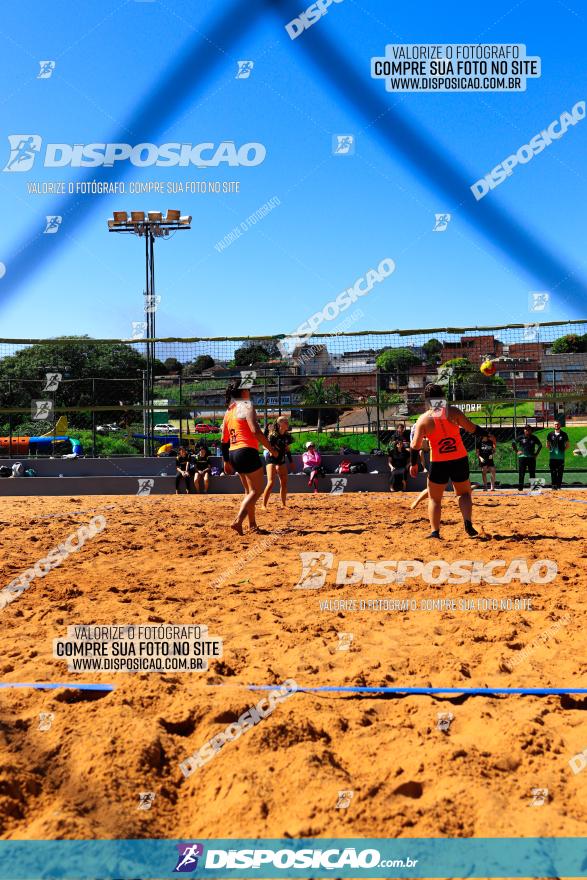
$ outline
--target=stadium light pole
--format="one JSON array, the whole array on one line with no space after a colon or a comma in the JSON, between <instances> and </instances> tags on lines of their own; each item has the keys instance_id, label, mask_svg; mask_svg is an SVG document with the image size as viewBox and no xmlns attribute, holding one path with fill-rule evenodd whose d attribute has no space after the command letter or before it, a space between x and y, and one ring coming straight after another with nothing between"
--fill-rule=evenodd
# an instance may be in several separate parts
<instances>
[{"instance_id":1,"label":"stadium light pole","mask_svg":"<svg viewBox=\"0 0 587 880\"><path fill-rule=\"evenodd\" d=\"M145 275L144 308L147 326L146 351L146 407L144 420L148 442L149 455L153 453L154 429L154 364L156 357L156 343L155 315L156 311L154 246L156 238L168 238L171 232L191 229L191 216L182 214L179 210L168 210L164 218L160 211L130 211L130 218L127 211L113 211L113 217L108 220L108 231L131 234L145 238Z\"/></svg>"}]
</instances>

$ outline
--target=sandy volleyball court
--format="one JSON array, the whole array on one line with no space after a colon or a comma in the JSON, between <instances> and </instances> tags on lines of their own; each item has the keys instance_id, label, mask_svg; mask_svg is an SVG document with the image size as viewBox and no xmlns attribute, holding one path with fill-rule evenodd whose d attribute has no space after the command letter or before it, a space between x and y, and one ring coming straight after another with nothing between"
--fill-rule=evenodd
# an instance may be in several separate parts
<instances>
[{"instance_id":1,"label":"sandy volleyball court","mask_svg":"<svg viewBox=\"0 0 587 880\"><path fill-rule=\"evenodd\" d=\"M273 505L257 519L271 534L237 537L227 527L234 513L237 497L91 497L0 500L2 587L96 515L106 516L106 528L0 612L2 682L76 681L113 683L114 692L0 690L0 835L5 839L180 837L432 837L583 836L587 835L587 770L573 774L568 760L587 747L585 696L401 696L390 694L296 693L186 779L178 766L263 696L242 686L295 680L300 686L586 687L587 679L585 505L569 501L569 494L495 497L476 494L475 523L484 525L484 541L465 538L455 501L446 499L444 541L431 547L424 507L408 510L409 495L292 496L285 514ZM151 624L204 624L224 642L224 656L205 673L73 673L53 655L53 641L74 624ZM547 584L426 584L418 577L400 583L343 585L334 583L338 561L416 560L425 563L435 558L452 564L460 560L553 560L559 571ZM321 589L299 589L302 551L334 554ZM413 600L414 610L391 610L375 600ZM441 611L428 600L454 599L458 609ZM140 792L155 793L150 810L138 810ZM438 729L438 712L453 713L447 730ZM480 599L499 600L500 609L476 608ZM40 730L40 713L53 713L49 728ZM549 789L544 803L538 803L532 789Z\"/></svg>"}]
</instances>

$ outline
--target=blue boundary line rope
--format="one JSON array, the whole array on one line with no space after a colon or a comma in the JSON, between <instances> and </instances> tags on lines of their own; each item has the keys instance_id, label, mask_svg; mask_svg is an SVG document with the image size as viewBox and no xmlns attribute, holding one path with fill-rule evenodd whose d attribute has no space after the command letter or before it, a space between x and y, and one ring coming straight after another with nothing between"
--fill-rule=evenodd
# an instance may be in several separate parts
<instances>
[{"instance_id":1,"label":"blue boundary line rope","mask_svg":"<svg viewBox=\"0 0 587 880\"><path fill-rule=\"evenodd\" d=\"M111 684L91 683L83 683L79 684L58 682L56 683L30 682L26 683L0 682L0 688L21 688L46 689L58 689L63 688L94 691L113 691L116 686Z\"/></svg>"},{"instance_id":2,"label":"blue boundary line rope","mask_svg":"<svg viewBox=\"0 0 587 880\"><path fill-rule=\"evenodd\" d=\"M487 694L555 695L572 694L587 694L587 688L505 688L501 687L489 688L429 687L397 687L337 686L300 686L297 691L314 692L367 693L419 694L443 694L447 693L480 695ZM272 690L280 685L246 685L249 690Z\"/></svg>"}]
</instances>

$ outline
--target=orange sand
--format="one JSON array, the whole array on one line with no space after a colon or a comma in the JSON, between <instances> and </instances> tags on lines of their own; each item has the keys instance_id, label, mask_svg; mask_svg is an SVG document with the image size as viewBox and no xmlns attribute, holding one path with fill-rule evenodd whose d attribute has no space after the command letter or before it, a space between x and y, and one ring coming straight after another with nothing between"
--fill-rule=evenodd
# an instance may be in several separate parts
<instances>
[{"instance_id":1,"label":"orange sand","mask_svg":"<svg viewBox=\"0 0 587 880\"><path fill-rule=\"evenodd\" d=\"M454 500L446 500L443 544L430 546L424 505L410 512L408 496L293 496L284 515L273 498L269 513L259 512L259 525L286 530L273 540L255 534L240 540L227 528L238 502L234 496L0 499L2 547L0 585L7 583L98 512L107 516L108 528L0 612L3 641L0 678L5 681L72 681L65 662L52 657L52 640L73 624L202 623L224 640L224 656L205 673L81 674L77 680L113 682L117 690L106 695L67 691L0 690L0 836L4 839L144 837L181 838L315 836L587 836L587 771L573 776L567 761L587 746L586 699L578 697L380 697L298 693L277 707L271 716L222 750L210 763L186 779L177 765L261 697L234 685L279 682L291 678L304 685L587 686L585 577L587 553L585 507L559 496L476 498L476 524L483 523L488 539L474 542L464 536ZM553 559L560 569L551 585L457 586L421 584L337 587L331 582L319 590L296 590L302 551L332 551L338 559ZM531 612L321 612L319 603L327 598L444 597L532 597ZM239 550L252 548L266 540L265 549L217 588L211 582L237 563ZM569 621L518 665L507 664L562 616ZM450 710L455 717L447 734L437 729L437 712ZM531 789L548 788L549 800L542 806L531 806ZM151 810L138 810L139 791L156 792ZM39 731L39 712L55 713L51 730ZM339 651L339 631L354 633L350 651ZM347 809L336 809L339 790L355 792Z\"/></svg>"}]
</instances>

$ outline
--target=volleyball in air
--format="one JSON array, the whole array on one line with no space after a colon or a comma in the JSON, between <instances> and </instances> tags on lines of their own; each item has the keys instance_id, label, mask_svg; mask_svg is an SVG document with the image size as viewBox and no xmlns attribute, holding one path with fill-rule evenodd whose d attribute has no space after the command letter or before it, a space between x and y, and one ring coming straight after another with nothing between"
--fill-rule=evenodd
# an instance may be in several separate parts
<instances>
[{"instance_id":1,"label":"volleyball in air","mask_svg":"<svg viewBox=\"0 0 587 880\"><path fill-rule=\"evenodd\" d=\"M494 364L491 360L487 359L481 364L480 369L481 373L486 376L493 376L496 372L496 368Z\"/></svg>"}]
</instances>

